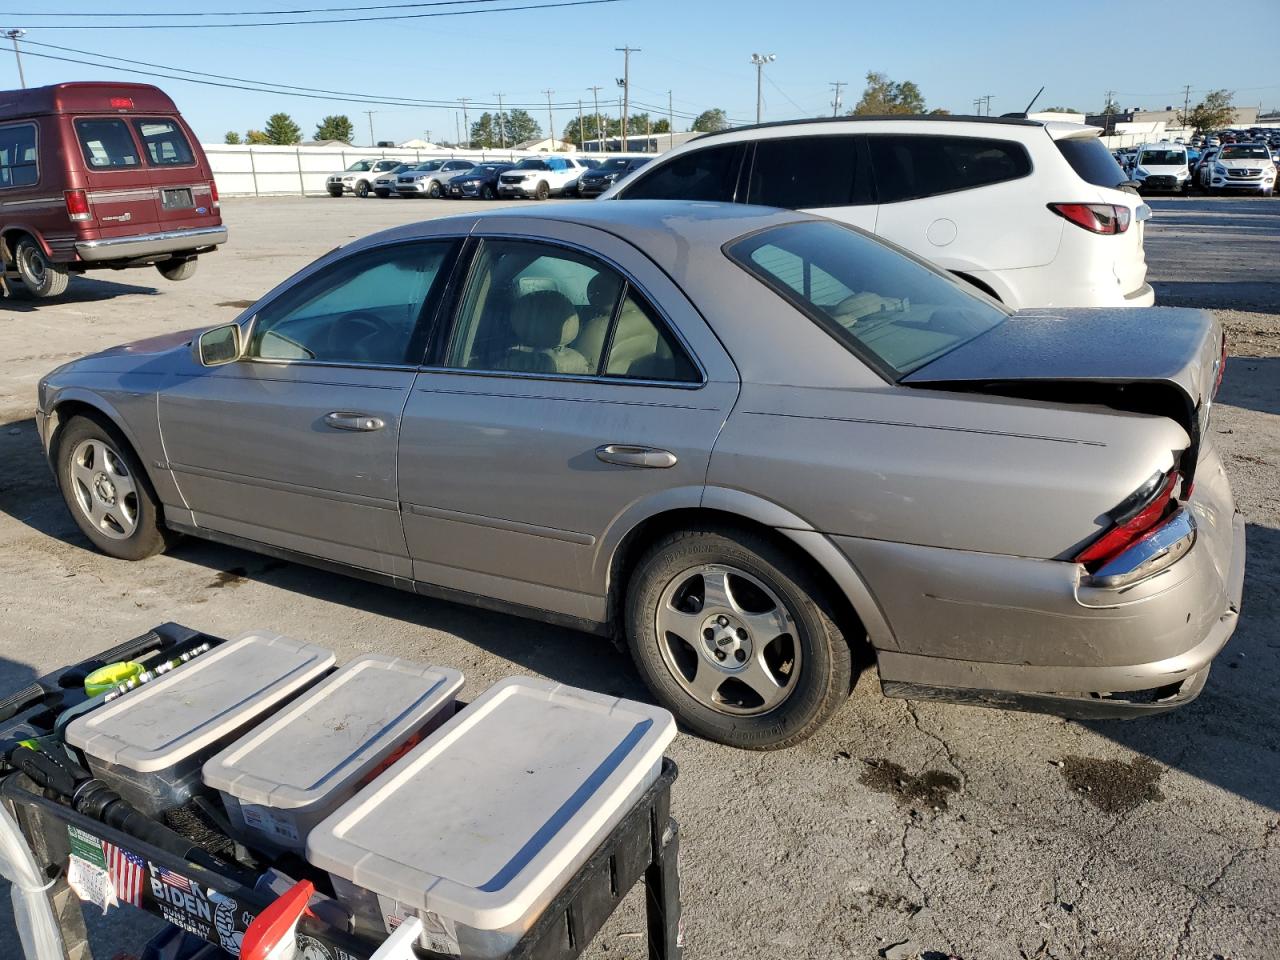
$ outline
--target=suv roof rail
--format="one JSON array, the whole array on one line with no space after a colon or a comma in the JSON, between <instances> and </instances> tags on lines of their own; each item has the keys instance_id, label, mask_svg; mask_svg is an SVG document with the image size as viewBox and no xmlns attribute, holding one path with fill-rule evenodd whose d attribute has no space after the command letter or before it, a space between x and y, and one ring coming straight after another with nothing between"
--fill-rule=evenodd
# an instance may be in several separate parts
<instances>
[{"instance_id":1,"label":"suv roof rail","mask_svg":"<svg viewBox=\"0 0 1280 960\"><path fill-rule=\"evenodd\" d=\"M853 123L879 121L905 121L972 122L1002 125L1043 126L1042 122L1028 119L1022 114L1007 114L999 117L987 116L941 114L892 114L888 115L859 115L836 117L816 117L764 122L757 124L730 127L723 130L705 132L687 142L714 135L814 123Z\"/></svg>"}]
</instances>

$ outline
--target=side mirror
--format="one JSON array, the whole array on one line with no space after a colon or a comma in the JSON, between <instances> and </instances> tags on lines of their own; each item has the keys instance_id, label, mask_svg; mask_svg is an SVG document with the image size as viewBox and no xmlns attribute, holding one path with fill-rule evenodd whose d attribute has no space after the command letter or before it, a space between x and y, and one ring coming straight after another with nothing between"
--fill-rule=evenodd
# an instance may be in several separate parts
<instances>
[{"instance_id":1,"label":"side mirror","mask_svg":"<svg viewBox=\"0 0 1280 960\"><path fill-rule=\"evenodd\" d=\"M216 366L234 362L241 357L243 350L241 328L237 323L227 323L202 332L193 343L193 356L203 366Z\"/></svg>"}]
</instances>

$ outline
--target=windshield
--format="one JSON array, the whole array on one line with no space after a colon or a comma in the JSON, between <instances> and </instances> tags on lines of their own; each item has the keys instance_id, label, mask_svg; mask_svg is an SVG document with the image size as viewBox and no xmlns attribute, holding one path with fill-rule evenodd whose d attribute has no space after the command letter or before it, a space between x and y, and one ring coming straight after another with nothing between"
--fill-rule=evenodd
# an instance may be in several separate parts
<instances>
[{"instance_id":1,"label":"windshield","mask_svg":"<svg viewBox=\"0 0 1280 960\"><path fill-rule=\"evenodd\" d=\"M1186 165L1186 154L1178 150L1156 149L1158 150L1145 150L1140 153L1138 160L1139 165L1156 166L1179 166Z\"/></svg>"},{"instance_id":2,"label":"windshield","mask_svg":"<svg viewBox=\"0 0 1280 960\"><path fill-rule=\"evenodd\" d=\"M419 171L428 172L440 169L446 161L442 160L425 161L412 169Z\"/></svg>"},{"instance_id":3,"label":"windshield","mask_svg":"<svg viewBox=\"0 0 1280 960\"><path fill-rule=\"evenodd\" d=\"M618 172L626 169L631 160L623 158L613 158L603 161L596 169L600 172L604 173L613 172Z\"/></svg>"},{"instance_id":4,"label":"windshield","mask_svg":"<svg viewBox=\"0 0 1280 960\"><path fill-rule=\"evenodd\" d=\"M545 170L549 169L546 163L542 160L535 158L526 158L519 163L512 169L521 170Z\"/></svg>"},{"instance_id":5,"label":"windshield","mask_svg":"<svg viewBox=\"0 0 1280 960\"><path fill-rule=\"evenodd\" d=\"M878 241L838 223L817 221L788 224L751 234L726 247L729 257L786 299L845 347L895 381L1002 323L1008 314L996 305L968 291L967 287Z\"/></svg>"},{"instance_id":6,"label":"windshield","mask_svg":"<svg viewBox=\"0 0 1280 960\"><path fill-rule=\"evenodd\" d=\"M1270 159L1270 154L1262 144L1231 144L1223 147L1219 155L1219 159L1228 160L1253 159Z\"/></svg>"},{"instance_id":7,"label":"windshield","mask_svg":"<svg viewBox=\"0 0 1280 960\"><path fill-rule=\"evenodd\" d=\"M1107 149L1096 136L1085 139L1062 139L1055 141L1059 150L1079 177L1087 182L1096 186L1114 188L1126 182L1128 178Z\"/></svg>"},{"instance_id":8,"label":"windshield","mask_svg":"<svg viewBox=\"0 0 1280 960\"><path fill-rule=\"evenodd\" d=\"M411 165L404 163L399 163L392 169L385 172L396 174L411 169Z\"/></svg>"},{"instance_id":9,"label":"windshield","mask_svg":"<svg viewBox=\"0 0 1280 960\"><path fill-rule=\"evenodd\" d=\"M468 178L473 177L482 177L491 175L498 172L501 168L496 165L489 165L478 165L472 168L467 174Z\"/></svg>"},{"instance_id":10,"label":"windshield","mask_svg":"<svg viewBox=\"0 0 1280 960\"><path fill-rule=\"evenodd\" d=\"M365 160L358 161L347 168L347 172L364 172L369 170L371 165L369 161Z\"/></svg>"}]
</instances>

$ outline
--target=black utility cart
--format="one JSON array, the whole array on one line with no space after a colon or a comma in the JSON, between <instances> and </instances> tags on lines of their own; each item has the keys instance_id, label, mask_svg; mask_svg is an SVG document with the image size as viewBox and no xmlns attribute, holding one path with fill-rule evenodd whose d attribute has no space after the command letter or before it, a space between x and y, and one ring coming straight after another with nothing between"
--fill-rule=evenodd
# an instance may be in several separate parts
<instances>
[{"instance_id":1,"label":"black utility cart","mask_svg":"<svg viewBox=\"0 0 1280 960\"><path fill-rule=\"evenodd\" d=\"M141 909L169 923L146 950L148 960L204 960L237 955L242 934L276 895L254 888L251 879L272 866L295 879L311 879L323 893L328 877L295 857L272 863L236 844L208 803L167 814L163 823L114 816L47 783L47 764L34 768L30 749L14 748L22 742L51 757L60 747L52 725L58 713L85 700L83 677L96 666L121 660L161 660L198 644L221 644L221 639L170 623L76 665L52 673L0 702L0 734L6 759L0 775L0 800L17 821L39 867L51 883L47 892L64 938L65 960L93 960L79 898L68 883L70 856L77 850L101 848L137 880L111 909ZM629 810L508 955L512 960L570 960L581 955L623 898L641 879L645 884L648 949L650 960L680 960L683 950L678 871L679 827L670 816L671 787L678 773L674 763L665 758L659 778ZM298 926L298 956L307 960L368 960L381 944L307 915ZM187 896L158 898L146 878L162 874Z\"/></svg>"}]
</instances>

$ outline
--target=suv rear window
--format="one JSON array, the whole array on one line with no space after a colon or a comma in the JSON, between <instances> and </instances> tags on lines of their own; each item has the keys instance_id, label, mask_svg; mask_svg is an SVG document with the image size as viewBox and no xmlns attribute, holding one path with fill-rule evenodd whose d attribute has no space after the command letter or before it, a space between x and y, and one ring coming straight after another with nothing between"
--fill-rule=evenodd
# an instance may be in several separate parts
<instances>
[{"instance_id":1,"label":"suv rear window","mask_svg":"<svg viewBox=\"0 0 1280 960\"><path fill-rule=\"evenodd\" d=\"M184 133L175 121L165 118L140 118L132 121L146 153L148 163L153 166L180 166L194 163L194 157Z\"/></svg>"},{"instance_id":2,"label":"suv rear window","mask_svg":"<svg viewBox=\"0 0 1280 960\"><path fill-rule=\"evenodd\" d=\"M738 144L730 144L685 153L667 162L658 164L636 178L620 195L626 199L659 199L733 202L744 148Z\"/></svg>"},{"instance_id":3,"label":"suv rear window","mask_svg":"<svg viewBox=\"0 0 1280 960\"><path fill-rule=\"evenodd\" d=\"M887 378L895 381L1002 323L1007 315L998 306L966 291L959 283L848 227L829 221L813 221L768 228L728 244L725 253Z\"/></svg>"},{"instance_id":4,"label":"suv rear window","mask_svg":"<svg viewBox=\"0 0 1280 960\"><path fill-rule=\"evenodd\" d=\"M141 162L136 145L124 120L116 118L82 119L75 121L75 127L82 149L85 160L91 169L113 169L139 167Z\"/></svg>"},{"instance_id":5,"label":"suv rear window","mask_svg":"<svg viewBox=\"0 0 1280 960\"><path fill-rule=\"evenodd\" d=\"M880 203L895 203L1006 182L1028 176L1032 170L1031 161L1024 147L1015 141L980 138L922 135L871 135L869 139Z\"/></svg>"},{"instance_id":6,"label":"suv rear window","mask_svg":"<svg viewBox=\"0 0 1280 960\"><path fill-rule=\"evenodd\" d=\"M1098 137L1055 140L1056 146L1078 176L1092 185L1109 188L1116 188L1129 179L1117 163L1114 158Z\"/></svg>"},{"instance_id":7,"label":"suv rear window","mask_svg":"<svg viewBox=\"0 0 1280 960\"><path fill-rule=\"evenodd\" d=\"M859 137L843 135L761 140L756 145L748 191L748 203L792 209L811 209L872 203L869 178Z\"/></svg>"}]
</instances>

